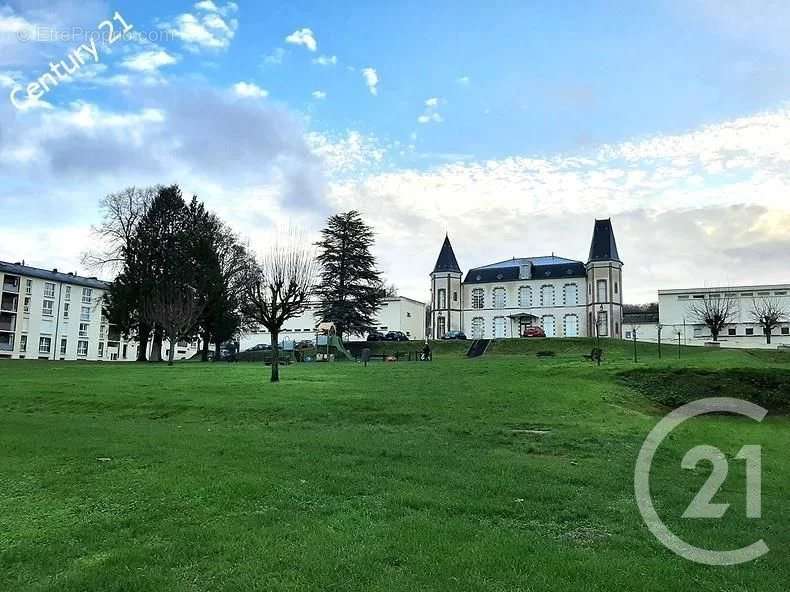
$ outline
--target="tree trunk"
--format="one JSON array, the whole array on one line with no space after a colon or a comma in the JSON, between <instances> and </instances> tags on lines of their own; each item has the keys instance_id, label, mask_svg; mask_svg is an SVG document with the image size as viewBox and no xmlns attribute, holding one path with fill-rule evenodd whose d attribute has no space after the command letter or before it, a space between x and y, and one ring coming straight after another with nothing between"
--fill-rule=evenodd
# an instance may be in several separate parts
<instances>
[{"instance_id":1,"label":"tree trunk","mask_svg":"<svg viewBox=\"0 0 790 592\"><path fill-rule=\"evenodd\" d=\"M279 381L279 346L278 342L279 334L277 331L272 331L271 336L272 354L271 373L271 377L270 381L274 383Z\"/></svg>"},{"instance_id":2,"label":"tree trunk","mask_svg":"<svg viewBox=\"0 0 790 592\"><path fill-rule=\"evenodd\" d=\"M209 345L210 344L209 340L209 336L207 332L203 334L203 339L201 357L201 362L208 362Z\"/></svg>"},{"instance_id":3,"label":"tree trunk","mask_svg":"<svg viewBox=\"0 0 790 592\"><path fill-rule=\"evenodd\" d=\"M173 366L175 352L176 346L176 341L177 337L174 335L169 335L169 341L170 345L168 353L168 366Z\"/></svg>"},{"instance_id":4,"label":"tree trunk","mask_svg":"<svg viewBox=\"0 0 790 592\"><path fill-rule=\"evenodd\" d=\"M143 362L147 361L147 350L150 332L150 325L146 323L140 323L138 330L138 348L136 361Z\"/></svg>"},{"instance_id":5,"label":"tree trunk","mask_svg":"<svg viewBox=\"0 0 790 592\"><path fill-rule=\"evenodd\" d=\"M220 361L221 357L221 343L218 339L214 344L215 351L214 356L214 362L216 362Z\"/></svg>"},{"instance_id":6,"label":"tree trunk","mask_svg":"<svg viewBox=\"0 0 790 592\"><path fill-rule=\"evenodd\" d=\"M155 326L152 344L152 349L149 358L151 362L162 362L162 352L163 332L160 326Z\"/></svg>"},{"instance_id":7,"label":"tree trunk","mask_svg":"<svg viewBox=\"0 0 790 592\"><path fill-rule=\"evenodd\" d=\"M765 329L766 342L767 344L771 344L771 330L769 329Z\"/></svg>"},{"instance_id":8,"label":"tree trunk","mask_svg":"<svg viewBox=\"0 0 790 592\"><path fill-rule=\"evenodd\" d=\"M717 342L718 340L719 333L718 331L714 331L712 330L711 332L712 336L712 340L713 342Z\"/></svg>"}]
</instances>

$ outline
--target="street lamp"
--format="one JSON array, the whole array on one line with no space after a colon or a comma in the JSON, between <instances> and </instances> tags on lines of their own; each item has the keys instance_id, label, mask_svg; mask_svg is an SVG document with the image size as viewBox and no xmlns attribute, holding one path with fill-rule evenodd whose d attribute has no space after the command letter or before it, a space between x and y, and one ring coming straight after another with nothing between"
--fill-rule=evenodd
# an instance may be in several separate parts
<instances>
[{"instance_id":1,"label":"street lamp","mask_svg":"<svg viewBox=\"0 0 790 592\"><path fill-rule=\"evenodd\" d=\"M660 360L662 356L661 345L661 334L663 327L663 326L660 322L657 326L658 336L658 357Z\"/></svg>"}]
</instances>

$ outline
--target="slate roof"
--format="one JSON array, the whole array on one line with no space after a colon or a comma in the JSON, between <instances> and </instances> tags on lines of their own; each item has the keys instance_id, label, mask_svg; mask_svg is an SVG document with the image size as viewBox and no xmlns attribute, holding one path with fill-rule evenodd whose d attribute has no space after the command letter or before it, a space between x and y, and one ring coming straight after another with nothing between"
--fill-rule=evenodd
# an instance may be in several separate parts
<instances>
[{"instance_id":1,"label":"slate roof","mask_svg":"<svg viewBox=\"0 0 790 592\"><path fill-rule=\"evenodd\" d=\"M518 281L520 266L527 262L532 263L531 280L586 277L586 270L583 262L552 256L550 257L518 258L469 270L464 281L469 284L514 281Z\"/></svg>"},{"instance_id":2,"label":"slate roof","mask_svg":"<svg viewBox=\"0 0 790 592\"><path fill-rule=\"evenodd\" d=\"M461 271L447 234L441 249L434 268L433 272L452 272L461 273Z\"/></svg>"},{"instance_id":3,"label":"slate roof","mask_svg":"<svg viewBox=\"0 0 790 592\"><path fill-rule=\"evenodd\" d=\"M596 220L590 249L588 261L617 261L622 263L619 257L612 225L610 219Z\"/></svg>"},{"instance_id":4,"label":"slate roof","mask_svg":"<svg viewBox=\"0 0 790 592\"><path fill-rule=\"evenodd\" d=\"M47 270L19 264L0 261L0 272L8 274L32 277L56 282L60 282L78 286L88 287L100 289L108 289L109 283L98 279L94 277L86 277L80 276L70 273L62 273L55 270Z\"/></svg>"}]
</instances>

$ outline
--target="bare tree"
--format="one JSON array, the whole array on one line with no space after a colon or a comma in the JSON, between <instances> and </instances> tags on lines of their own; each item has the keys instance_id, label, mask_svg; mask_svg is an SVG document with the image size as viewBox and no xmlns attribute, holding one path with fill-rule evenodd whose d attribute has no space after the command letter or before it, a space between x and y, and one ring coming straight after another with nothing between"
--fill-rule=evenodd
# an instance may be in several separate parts
<instances>
[{"instance_id":1,"label":"bare tree","mask_svg":"<svg viewBox=\"0 0 790 592\"><path fill-rule=\"evenodd\" d=\"M103 270L109 267L113 271L117 271L122 265L124 261L124 255L135 235L138 223L158 191L158 187L149 187L145 188L129 187L120 192L106 195L100 202L100 208L104 214L101 224L92 227L92 231L101 241L101 249L83 252L81 259L82 264L91 269Z\"/></svg>"},{"instance_id":2,"label":"bare tree","mask_svg":"<svg viewBox=\"0 0 790 592\"><path fill-rule=\"evenodd\" d=\"M177 342L193 329L203 309L203 304L197 292L192 286L186 285L174 280L165 280L160 282L145 296L143 306L143 313L146 319L152 324L157 324L162 327L170 345L168 356L168 365L172 367Z\"/></svg>"},{"instance_id":3,"label":"bare tree","mask_svg":"<svg viewBox=\"0 0 790 592\"><path fill-rule=\"evenodd\" d=\"M279 382L279 334L286 321L299 315L314 292L317 275L317 264L313 252L301 246L292 233L285 245L277 244L260 259L252 259L246 270L244 288L246 316L254 322L263 326L270 332L272 349L271 382Z\"/></svg>"},{"instance_id":4,"label":"bare tree","mask_svg":"<svg viewBox=\"0 0 790 592\"><path fill-rule=\"evenodd\" d=\"M718 341L718 337L721 332L727 325L732 323L737 314L737 303L731 294L724 292L714 294L710 293L704 294L702 298L695 298L689 305L689 314L691 319L699 323L705 324L709 328L714 342Z\"/></svg>"},{"instance_id":5,"label":"bare tree","mask_svg":"<svg viewBox=\"0 0 790 592\"><path fill-rule=\"evenodd\" d=\"M759 299L753 299L753 303L752 318L762 327L766 340L766 344L771 344L771 332L789 317L786 309L782 305L778 299L764 298Z\"/></svg>"}]
</instances>

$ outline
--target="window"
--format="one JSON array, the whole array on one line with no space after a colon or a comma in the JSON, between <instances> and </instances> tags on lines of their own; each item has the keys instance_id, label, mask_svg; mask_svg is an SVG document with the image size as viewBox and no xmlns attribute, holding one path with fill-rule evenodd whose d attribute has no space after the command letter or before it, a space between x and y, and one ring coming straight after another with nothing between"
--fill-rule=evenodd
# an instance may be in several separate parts
<instances>
[{"instance_id":1,"label":"window","mask_svg":"<svg viewBox=\"0 0 790 592\"><path fill-rule=\"evenodd\" d=\"M88 335L88 331L89 325L86 323L80 323L78 336L81 337L87 337Z\"/></svg>"},{"instance_id":2,"label":"window","mask_svg":"<svg viewBox=\"0 0 790 592\"><path fill-rule=\"evenodd\" d=\"M64 303L63 314L64 321L65 320L69 318L69 312L70 304L68 303Z\"/></svg>"},{"instance_id":3,"label":"window","mask_svg":"<svg viewBox=\"0 0 790 592\"><path fill-rule=\"evenodd\" d=\"M29 295L32 294L32 280L28 279L26 280L25 293L25 294Z\"/></svg>"},{"instance_id":4,"label":"window","mask_svg":"<svg viewBox=\"0 0 790 592\"><path fill-rule=\"evenodd\" d=\"M87 356L88 350L88 341L84 340L79 340L77 346L77 355L80 356Z\"/></svg>"},{"instance_id":5,"label":"window","mask_svg":"<svg viewBox=\"0 0 790 592\"><path fill-rule=\"evenodd\" d=\"M91 303L92 289L90 288L83 288L82 291L82 303L89 304Z\"/></svg>"},{"instance_id":6,"label":"window","mask_svg":"<svg viewBox=\"0 0 790 592\"><path fill-rule=\"evenodd\" d=\"M20 352L26 352L27 342L27 335L24 334L20 336Z\"/></svg>"},{"instance_id":7,"label":"window","mask_svg":"<svg viewBox=\"0 0 790 592\"><path fill-rule=\"evenodd\" d=\"M481 288L476 288L472 290L472 309L482 309L484 306L484 290Z\"/></svg>"},{"instance_id":8,"label":"window","mask_svg":"<svg viewBox=\"0 0 790 592\"><path fill-rule=\"evenodd\" d=\"M437 308L441 309L446 308L446 289L439 289L437 295Z\"/></svg>"},{"instance_id":9,"label":"window","mask_svg":"<svg viewBox=\"0 0 790 592\"><path fill-rule=\"evenodd\" d=\"M23 311L26 315L30 313L30 297L25 297L23 303Z\"/></svg>"},{"instance_id":10,"label":"window","mask_svg":"<svg viewBox=\"0 0 790 592\"><path fill-rule=\"evenodd\" d=\"M54 283L46 282L44 286L44 297L47 298L54 298L55 289L55 285Z\"/></svg>"},{"instance_id":11,"label":"window","mask_svg":"<svg viewBox=\"0 0 790 592\"><path fill-rule=\"evenodd\" d=\"M472 339L482 339L484 335L484 319L481 317L476 317L472 319L471 329L472 327Z\"/></svg>"},{"instance_id":12,"label":"window","mask_svg":"<svg viewBox=\"0 0 790 592\"><path fill-rule=\"evenodd\" d=\"M42 315L47 316L52 316L53 312L54 300L43 300L42 305Z\"/></svg>"},{"instance_id":13,"label":"window","mask_svg":"<svg viewBox=\"0 0 790 592\"><path fill-rule=\"evenodd\" d=\"M520 286L518 294L518 307L532 307L532 291L531 287L527 286Z\"/></svg>"},{"instance_id":14,"label":"window","mask_svg":"<svg viewBox=\"0 0 790 592\"><path fill-rule=\"evenodd\" d=\"M678 298L678 300L688 300L689 298L689 296L687 295L679 295Z\"/></svg>"},{"instance_id":15,"label":"window","mask_svg":"<svg viewBox=\"0 0 790 592\"><path fill-rule=\"evenodd\" d=\"M563 303L566 305L578 305L578 288L576 284L565 284L563 291Z\"/></svg>"},{"instance_id":16,"label":"window","mask_svg":"<svg viewBox=\"0 0 790 592\"><path fill-rule=\"evenodd\" d=\"M437 330L436 337L439 338L443 337L446 333L446 319L443 317L439 317L437 320Z\"/></svg>"},{"instance_id":17,"label":"window","mask_svg":"<svg viewBox=\"0 0 790 592\"><path fill-rule=\"evenodd\" d=\"M579 324L577 315L573 314L574 315L564 315L564 335L567 337L577 337L579 334L579 330L578 328Z\"/></svg>"},{"instance_id":18,"label":"window","mask_svg":"<svg viewBox=\"0 0 790 592\"><path fill-rule=\"evenodd\" d=\"M626 339L631 339L631 331L626 331L625 336Z\"/></svg>"},{"instance_id":19,"label":"window","mask_svg":"<svg viewBox=\"0 0 790 592\"><path fill-rule=\"evenodd\" d=\"M737 335L736 334L736 329L734 328L729 328L728 331L728 335L733 336Z\"/></svg>"},{"instance_id":20,"label":"window","mask_svg":"<svg viewBox=\"0 0 790 592\"><path fill-rule=\"evenodd\" d=\"M63 338L61 339L60 350L60 355L64 356L65 354L66 356L67 348L67 338Z\"/></svg>"},{"instance_id":21,"label":"window","mask_svg":"<svg viewBox=\"0 0 790 592\"><path fill-rule=\"evenodd\" d=\"M781 334L784 335L790 335L790 327L782 327L781 330Z\"/></svg>"},{"instance_id":22,"label":"window","mask_svg":"<svg viewBox=\"0 0 790 592\"><path fill-rule=\"evenodd\" d=\"M550 285L545 285L541 287L541 306L554 306L555 302L554 287Z\"/></svg>"},{"instance_id":23,"label":"window","mask_svg":"<svg viewBox=\"0 0 790 592\"><path fill-rule=\"evenodd\" d=\"M100 329L99 338L104 341L106 334L106 325L102 324L101 326L100 324ZM297 329L298 332L302 329Z\"/></svg>"},{"instance_id":24,"label":"window","mask_svg":"<svg viewBox=\"0 0 790 592\"><path fill-rule=\"evenodd\" d=\"M39 344L39 354L49 354L51 346L51 337L45 337L41 336Z\"/></svg>"},{"instance_id":25,"label":"window","mask_svg":"<svg viewBox=\"0 0 790 592\"><path fill-rule=\"evenodd\" d=\"M493 319L494 329L494 338L504 338L506 335L506 325L504 317L496 317Z\"/></svg>"},{"instance_id":26,"label":"window","mask_svg":"<svg viewBox=\"0 0 790 592\"><path fill-rule=\"evenodd\" d=\"M618 294L618 284L616 281L614 284L614 293L617 294Z\"/></svg>"},{"instance_id":27,"label":"window","mask_svg":"<svg viewBox=\"0 0 790 592\"><path fill-rule=\"evenodd\" d=\"M608 312L604 311L599 311L597 319L598 335L604 337L609 335L608 326Z\"/></svg>"},{"instance_id":28,"label":"window","mask_svg":"<svg viewBox=\"0 0 790 592\"><path fill-rule=\"evenodd\" d=\"M519 270L519 279L531 279L531 263L527 263L523 265L520 265Z\"/></svg>"},{"instance_id":29,"label":"window","mask_svg":"<svg viewBox=\"0 0 790 592\"><path fill-rule=\"evenodd\" d=\"M453 291L453 301L456 302L458 301L458 295L457 291Z\"/></svg>"},{"instance_id":30,"label":"window","mask_svg":"<svg viewBox=\"0 0 790 592\"><path fill-rule=\"evenodd\" d=\"M702 332L702 327L694 327L694 337L702 337L703 333Z\"/></svg>"},{"instance_id":31,"label":"window","mask_svg":"<svg viewBox=\"0 0 790 592\"><path fill-rule=\"evenodd\" d=\"M86 306L82 306L81 309L80 321L90 321L90 307Z\"/></svg>"},{"instance_id":32,"label":"window","mask_svg":"<svg viewBox=\"0 0 790 592\"><path fill-rule=\"evenodd\" d=\"M493 304L494 308L505 308L506 304L506 293L505 288L501 287L493 288Z\"/></svg>"},{"instance_id":33,"label":"window","mask_svg":"<svg viewBox=\"0 0 790 592\"><path fill-rule=\"evenodd\" d=\"M607 280L597 280L596 287L597 285L597 302L608 302L607 293Z\"/></svg>"},{"instance_id":34,"label":"window","mask_svg":"<svg viewBox=\"0 0 790 592\"><path fill-rule=\"evenodd\" d=\"M66 301L70 301L71 286L67 286L65 287L64 300Z\"/></svg>"},{"instance_id":35,"label":"window","mask_svg":"<svg viewBox=\"0 0 790 592\"><path fill-rule=\"evenodd\" d=\"M745 333L747 335L754 335L754 329L752 328L746 328Z\"/></svg>"},{"instance_id":36,"label":"window","mask_svg":"<svg viewBox=\"0 0 790 592\"><path fill-rule=\"evenodd\" d=\"M541 322L546 337L552 337L556 336L556 323L554 315L546 315L542 317Z\"/></svg>"},{"instance_id":37,"label":"window","mask_svg":"<svg viewBox=\"0 0 790 592\"><path fill-rule=\"evenodd\" d=\"M103 358L104 350L104 344L103 342L99 342L98 345L98 356L99 358Z\"/></svg>"},{"instance_id":38,"label":"window","mask_svg":"<svg viewBox=\"0 0 790 592\"><path fill-rule=\"evenodd\" d=\"M775 294L777 296L783 296L787 295L787 292L785 291L776 291Z\"/></svg>"}]
</instances>

